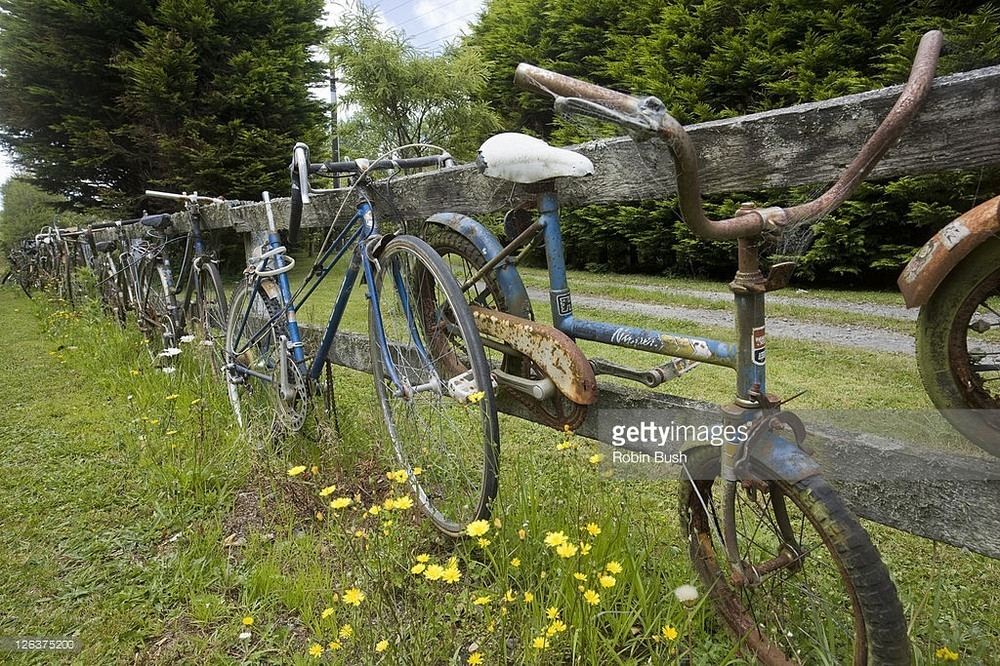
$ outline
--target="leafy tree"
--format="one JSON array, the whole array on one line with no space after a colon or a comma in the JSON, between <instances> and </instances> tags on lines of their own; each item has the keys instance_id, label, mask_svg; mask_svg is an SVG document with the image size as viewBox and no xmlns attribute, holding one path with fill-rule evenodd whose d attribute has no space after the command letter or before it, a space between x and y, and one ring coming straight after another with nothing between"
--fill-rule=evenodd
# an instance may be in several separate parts
<instances>
[{"instance_id":1,"label":"leafy tree","mask_svg":"<svg viewBox=\"0 0 1000 666\"><path fill-rule=\"evenodd\" d=\"M500 126L496 114L484 103L477 100L485 84L486 64L474 48L449 47L439 56L424 54L413 48L403 34L381 27L374 10L359 4L355 10L346 14L335 28L330 45L331 57L349 90L341 99L349 113L341 128L341 145L345 152L374 156L401 146L419 143L439 144L457 156L470 157L484 138Z\"/></svg>"},{"instance_id":2,"label":"leafy tree","mask_svg":"<svg viewBox=\"0 0 1000 666\"><path fill-rule=\"evenodd\" d=\"M291 146L296 140L322 141L323 104L309 95L308 86L324 77L322 65L312 60L307 49L322 42L323 30L318 24L324 0L91 0L73 3L62 0L2 0L0 18L0 138L14 150L17 164L44 189L65 194L73 202L84 206L126 204L139 209L141 192L147 187L197 189L239 198L258 198L261 189L285 188L284 172Z\"/></svg>"},{"instance_id":3,"label":"leafy tree","mask_svg":"<svg viewBox=\"0 0 1000 666\"><path fill-rule=\"evenodd\" d=\"M0 197L3 206L0 212L0 250L4 255L23 238L33 237L44 226L51 224L58 211L57 205L63 201L62 197L46 193L36 186L19 177L15 177L6 181L0 188Z\"/></svg>"},{"instance_id":4,"label":"leafy tree","mask_svg":"<svg viewBox=\"0 0 1000 666\"><path fill-rule=\"evenodd\" d=\"M1000 63L1000 11L994 3L927 0L921 2L774 0L648 0L620 3L609 0L491 0L468 40L493 64L484 92L509 124L564 144L594 137L594 130L553 117L550 101L516 91L511 82L515 65L522 60L619 90L658 95L681 122L690 123L743 114L872 89L904 81L920 34L939 27L946 35L945 51L938 68L939 75ZM775 248L781 254L800 254L800 275L818 280L892 279L918 245L944 223L1000 189L1000 172L987 170L973 174L939 175L866 186L854 200L801 235L811 246ZM732 270L733 252L723 244L700 241L682 224L673 201L662 203L643 202L629 225L617 222L630 209L617 206L592 207L567 213L567 236L582 232L570 261L618 270L640 270L723 275ZM710 214L729 217L740 201L795 203L816 193L811 190L734 194L709 199ZM623 244L604 261L599 236Z\"/></svg>"}]
</instances>

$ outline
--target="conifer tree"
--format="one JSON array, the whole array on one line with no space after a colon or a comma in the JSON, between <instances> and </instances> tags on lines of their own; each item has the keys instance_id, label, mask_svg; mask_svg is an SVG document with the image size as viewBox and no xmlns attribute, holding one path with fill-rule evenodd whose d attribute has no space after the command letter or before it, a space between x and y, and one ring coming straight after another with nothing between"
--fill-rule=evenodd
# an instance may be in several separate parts
<instances>
[{"instance_id":1,"label":"conifer tree","mask_svg":"<svg viewBox=\"0 0 1000 666\"><path fill-rule=\"evenodd\" d=\"M236 198L257 198L261 189L285 188L283 172L294 141L320 141L324 134L323 104L309 95L308 86L323 78L322 65L310 57L309 48L321 42L323 30L317 23L323 9L323 0L96 0L74 3L57 0L3 0L0 21L0 139L13 149L17 166L44 189L65 194L72 202L82 206L126 204L137 209L142 191L147 187L197 189Z\"/></svg>"}]
</instances>

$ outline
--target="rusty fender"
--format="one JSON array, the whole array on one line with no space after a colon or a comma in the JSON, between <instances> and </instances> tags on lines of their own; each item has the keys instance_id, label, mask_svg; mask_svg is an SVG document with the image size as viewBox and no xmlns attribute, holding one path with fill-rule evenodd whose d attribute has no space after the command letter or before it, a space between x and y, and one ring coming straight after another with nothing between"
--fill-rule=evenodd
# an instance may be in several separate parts
<instances>
[{"instance_id":1,"label":"rusty fender","mask_svg":"<svg viewBox=\"0 0 1000 666\"><path fill-rule=\"evenodd\" d=\"M945 226L919 250L903 271L897 282L907 307L916 307L925 304L948 275L962 260L985 241L1000 232L1000 196L974 208Z\"/></svg>"},{"instance_id":2,"label":"rusty fender","mask_svg":"<svg viewBox=\"0 0 1000 666\"><path fill-rule=\"evenodd\" d=\"M532 360L553 382L558 390L572 402L583 405L591 405L597 401L597 385L593 368L581 350L566 334L551 326L498 311L474 306L469 306L477 327L481 333L503 341Z\"/></svg>"}]
</instances>

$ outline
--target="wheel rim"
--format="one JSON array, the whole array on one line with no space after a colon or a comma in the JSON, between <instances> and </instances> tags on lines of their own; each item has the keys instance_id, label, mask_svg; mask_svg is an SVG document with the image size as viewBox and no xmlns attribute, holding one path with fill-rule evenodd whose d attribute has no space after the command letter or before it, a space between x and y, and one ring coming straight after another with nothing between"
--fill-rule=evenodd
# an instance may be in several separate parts
<instances>
[{"instance_id":1,"label":"wheel rim","mask_svg":"<svg viewBox=\"0 0 1000 666\"><path fill-rule=\"evenodd\" d=\"M950 364L965 404L972 408L995 410L1000 409L1000 270L996 270L977 285L958 309L950 335L948 353L953 362Z\"/></svg>"},{"instance_id":2,"label":"wheel rim","mask_svg":"<svg viewBox=\"0 0 1000 666\"><path fill-rule=\"evenodd\" d=\"M483 469L495 463L491 453L495 444L495 424L488 423L487 411L492 408L492 392L479 403L462 405L449 393L447 382L470 368L465 345L455 341L470 334L469 330L460 330L450 311L450 302L415 253L390 248L379 258L384 269L376 275L375 281L386 339L385 344L396 371L411 386L437 385L408 396L400 395L383 362L377 340L372 339L373 373L391 439L400 463L409 474L410 486L420 506L442 531L454 535L461 533L467 524L486 515L488 502L495 491L495 473ZM401 299L394 288L392 272L397 270L410 301L420 303L414 319L408 318ZM432 360L432 368L425 365L416 351L417 343L425 347ZM484 368L477 368L477 383L484 381ZM420 343L412 341L415 333Z\"/></svg>"},{"instance_id":3,"label":"wheel rim","mask_svg":"<svg viewBox=\"0 0 1000 666\"><path fill-rule=\"evenodd\" d=\"M689 485L685 505L690 534L693 562L716 608L732 633L765 664L866 663L868 650L865 627L856 590L848 581L848 574L826 531L818 528L812 513L803 509L795 495L785 492L779 483L771 482L763 489L750 493L738 483L736 502L737 529L740 557L764 572L758 584L741 586L734 583L718 535L723 532L721 480L717 478L718 459L696 472L694 489ZM784 552L789 554L792 565L767 571Z\"/></svg>"}]
</instances>

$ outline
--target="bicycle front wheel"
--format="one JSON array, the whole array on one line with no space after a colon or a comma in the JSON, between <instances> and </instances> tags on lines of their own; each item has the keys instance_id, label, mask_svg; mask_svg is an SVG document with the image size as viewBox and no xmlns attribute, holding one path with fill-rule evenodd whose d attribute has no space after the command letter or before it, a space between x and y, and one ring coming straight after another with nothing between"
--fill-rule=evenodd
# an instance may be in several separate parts
<instances>
[{"instance_id":1,"label":"bicycle front wheel","mask_svg":"<svg viewBox=\"0 0 1000 666\"><path fill-rule=\"evenodd\" d=\"M902 607L885 566L865 530L824 480L814 476L793 484L784 481L736 482L735 496L736 540L745 576L734 575L721 542L725 483L719 478L720 452L719 447L700 447L688 451L687 469L692 477L681 487L680 504L681 520L688 533L691 560L714 605L734 637L764 664L910 664L910 648Z\"/></svg>"},{"instance_id":2,"label":"bicycle front wheel","mask_svg":"<svg viewBox=\"0 0 1000 666\"><path fill-rule=\"evenodd\" d=\"M470 522L488 517L497 489L499 433L492 380L478 333L457 283L440 256L421 240L411 236L400 236L387 243L378 259L379 266L370 289L373 295L369 312L370 349L376 388L393 445L419 505L442 532L458 537Z\"/></svg>"}]
</instances>

